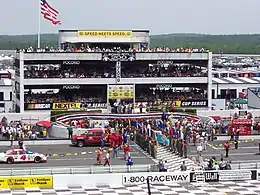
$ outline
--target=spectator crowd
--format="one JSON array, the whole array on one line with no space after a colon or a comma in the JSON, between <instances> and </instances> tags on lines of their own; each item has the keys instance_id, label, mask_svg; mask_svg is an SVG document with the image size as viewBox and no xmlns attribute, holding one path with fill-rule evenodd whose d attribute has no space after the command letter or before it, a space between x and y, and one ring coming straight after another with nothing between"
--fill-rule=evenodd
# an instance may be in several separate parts
<instances>
[{"instance_id":1,"label":"spectator crowd","mask_svg":"<svg viewBox=\"0 0 260 195\"><path fill-rule=\"evenodd\" d=\"M64 66L63 68L57 67L53 65L49 66L49 65L39 67L35 66L26 66L24 73L24 78L115 78L116 70L114 66L107 66L99 67L86 64L85 65L73 67L71 66ZM168 66L162 65L149 65L137 64L135 65L131 64L127 65L123 64L121 66L121 78L152 77L207 77L207 70L197 66L188 64L180 64L166 65Z\"/></svg>"},{"instance_id":2,"label":"spectator crowd","mask_svg":"<svg viewBox=\"0 0 260 195\"><path fill-rule=\"evenodd\" d=\"M97 47L93 47L81 45L81 46L78 47L74 46L69 47L65 47L62 49L56 49L52 47L41 48L37 49L37 48L30 47L26 49L17 49L17 52L21 52L32 53L36 52L40 53L47 52L156 52L175 53L204 53L209 51L202 48L176 48L162 47L150 48L144 47L140 49L134 48L130 48L124 49L119 47L103 48Z\"/></svg>"}]
</instances>

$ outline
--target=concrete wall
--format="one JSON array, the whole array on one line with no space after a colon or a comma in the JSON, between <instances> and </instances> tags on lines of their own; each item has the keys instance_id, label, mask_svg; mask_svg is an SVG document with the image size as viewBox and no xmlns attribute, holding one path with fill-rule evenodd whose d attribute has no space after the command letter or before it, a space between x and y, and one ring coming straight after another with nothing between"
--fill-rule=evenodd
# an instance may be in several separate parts
<instances>
[{"instance_id":1,"label":"concrete wall","mask_svg":"<svg viewBox=\"0 0 260 195\"><path fill-rule=\"evenodd\" d=\"M121 174L123 173L103 174L94 174L96 175L90 174L78 174L70 175L66 174L62 175L54 175L53 178L53 186L58 186L56 187L71 185L71 186L76 185L85 185L83 186L90 185L88 186L95 185L108 185L106 184L115 185L134 185L139 184L146 183L146 179L149 178L152 183L168 184L181 183L186 183L190 182L190 173L188 172L147 172L149 173L144 172L142 173L127 173ZM109 171L109 166L108 169Z\"/></svg>"},{"instance_id":2,"label":"concrete wall","mask_svg":"<svg viewBox=\"0 0 260 195\"><path fill-rule=\"evenodd\" d=\"M37 121L44 120L50 120L50 114L46 113L42 113L38 112L37 113L33 112L26 112L22 114L20 113L0 113L0 119L4 117L5 117L9 120L7 121L16 120L23 120L23 122L28 122L33 124L37 122Z\"/></svg>"},{"instance_id":3,"label":"concrete wall","mask_svg":"<svg viewBox=\"0 0 260 195\"><path fill-rule=\"evenodd\" d=\"M202 110L198 110L197 113L199 116L217 116L228 117L236 113L239 113L239 111L245 111L250 112L252 113L254 117L259 116L260 116L260 110L248 109L246 110L220 110L212 111Z\"/></svg>"}]
</instances>

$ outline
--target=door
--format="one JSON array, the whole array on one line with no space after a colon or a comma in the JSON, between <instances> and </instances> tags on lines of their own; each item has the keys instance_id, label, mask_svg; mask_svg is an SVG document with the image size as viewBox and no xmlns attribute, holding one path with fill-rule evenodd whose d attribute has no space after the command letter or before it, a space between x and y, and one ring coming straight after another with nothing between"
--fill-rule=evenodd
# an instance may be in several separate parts
<instances>
[{"instance_id":1,"label":"door","mask_svg":"<svg viewBox=\"0 0 260 195\"><path fill-rule=\"evenodd\" d=\"M97 131L96 133L95 131L94 140L95 144L98 145L101 143L101 138L103 134L103 132Z\"/></svg>"},{"instance_id":2,"label":"door","mask_svg":"<svg viewBox=\"0 0 260 195\"><path fill-rule=\"evenodd\" d=\"M20 150L19 152L18 150L18 158L17 162L26 162L27 160L27 156L24 150Z\"/></svg>"},{"instance_id":3,"label":"door","mask_svg":"<svg viewBox=\"0 0 260 195\"><path fill-rule=\"evenodd\" d=\"M19 157L19 155L17 151L13 151L11 156L13 157L15 163L16 162L20 162Z\"/></svg>"},{"instance_id":4,"label":"door","mask_svg":"<svg viewBox=\"0 0 260 195\"><path fill-rule=\"evenodd\" d=\"M94 142L94 132L89 131L87 135L87 144L89 145L94 144L95 140Z\"/></svg>"}]
</instances>

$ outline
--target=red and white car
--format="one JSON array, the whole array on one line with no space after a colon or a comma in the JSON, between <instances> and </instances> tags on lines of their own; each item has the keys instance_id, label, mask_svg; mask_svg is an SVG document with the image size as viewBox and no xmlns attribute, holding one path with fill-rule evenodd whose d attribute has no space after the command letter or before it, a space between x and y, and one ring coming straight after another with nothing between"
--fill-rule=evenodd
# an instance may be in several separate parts
<instances>
[{"instance_id":1,"label":"red and white car","mask_svg":"<svg viewBox=\"0 0 260 195\"><path fill-rule=\"evenodd\" d=\"M20 163L26 163L31 162L38 163L47 162L47 156L39 153L37 153L22 149L11 149L5 152L0 153L0 162L6 162L7 164Z\"/></svg>"}]
</instances>

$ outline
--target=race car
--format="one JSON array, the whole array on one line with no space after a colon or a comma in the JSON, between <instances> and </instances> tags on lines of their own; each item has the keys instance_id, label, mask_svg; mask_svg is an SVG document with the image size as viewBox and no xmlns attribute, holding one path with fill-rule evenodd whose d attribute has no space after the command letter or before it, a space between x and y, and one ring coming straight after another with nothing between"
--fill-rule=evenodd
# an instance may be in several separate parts
<instances>
[{"instance_id":1,"label":"race car","mask_svg":"<svg viewBox=\"0 0 260 195\"><path fill-rule=\"evenodd\" d=\"M31 162L38 163L47 162L47 156L43 155L44 154L37 153L22 149L12 149L5 152L0 153L0 162L4 162L8 164L19 163L26 163Z\"/></svg>"}]
</instances>

